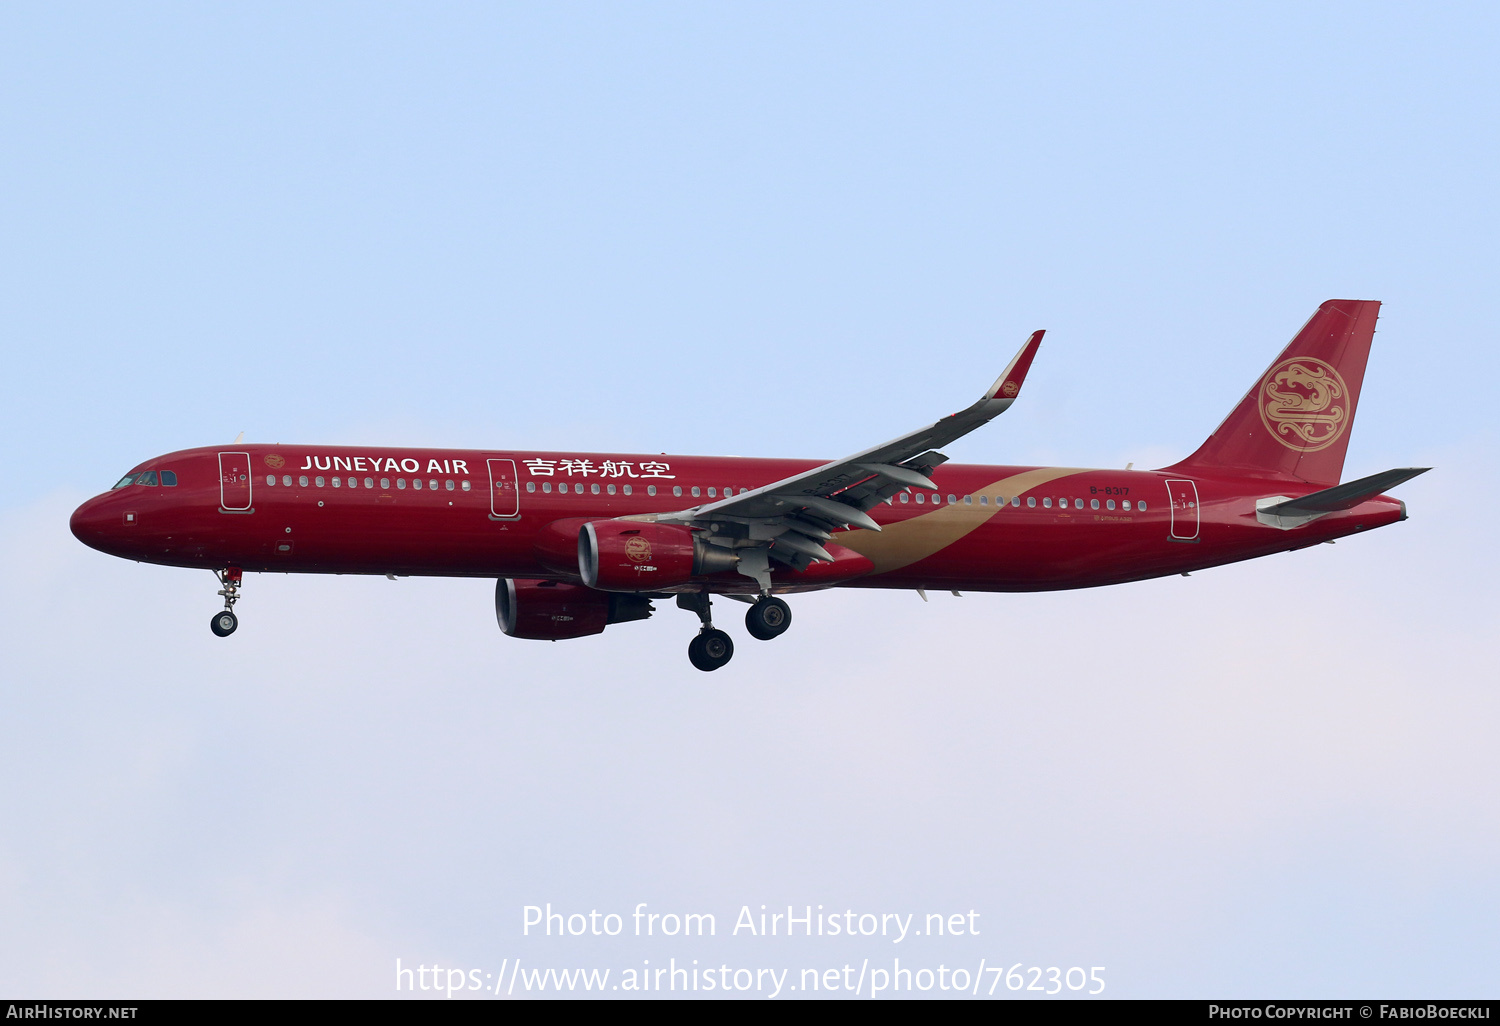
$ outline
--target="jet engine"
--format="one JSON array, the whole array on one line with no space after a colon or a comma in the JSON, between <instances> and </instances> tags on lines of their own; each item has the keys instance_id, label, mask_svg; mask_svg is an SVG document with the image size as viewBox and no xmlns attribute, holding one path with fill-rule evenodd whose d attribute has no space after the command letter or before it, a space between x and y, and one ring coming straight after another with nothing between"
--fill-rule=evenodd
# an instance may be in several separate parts
<instances>
[{"instance_id":1,"label":"jet engine","mask_svg":"<svg viewBox=\"0 0 1500 1026\"><path fill-rule=\"evenodd\" d=\"M654 610L647 598L635 595L610 594L573 584L542 580L499 579L496 591L496 612L501 630L508 636L536 640L561 640L599 634L610 624L649 618Z\"/></svg>"},{"instance_id":2,"label":"jet engine","mask_svg":"<svg viewBox=\"0 0 1500 1026\"><path fill-rule=\"evenodd\" d=\"M731 549L710 544L697 532L683 526L617 519L585 523L578 533L578 557L580 574L588 587L615 592L651 592L687 583L693 578L733 570L740 559Z\"/></svg>"}]
</instances>

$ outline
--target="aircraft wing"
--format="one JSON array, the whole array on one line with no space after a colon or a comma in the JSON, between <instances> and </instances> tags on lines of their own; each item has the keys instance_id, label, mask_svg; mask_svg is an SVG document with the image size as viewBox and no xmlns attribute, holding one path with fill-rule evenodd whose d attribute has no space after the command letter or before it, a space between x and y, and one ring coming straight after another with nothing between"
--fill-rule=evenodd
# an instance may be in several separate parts
<instances>
[{"instance_id":1,"label":"aircraft wing","mask_svg":"<svg viewBox=\"0 0 1500 1026\"><path fill-rule=\"evenodd\" d=\"M1008 409L1018 395L1045 332L1034 332L991 387L969 408L883 444L768 485L687 510L657 516L660 521L693 523L714 522L750 525L749 538L775 539L769 555L802 569L812 559L833 560L818 542L829 540L829 529L850 526L880 531L879 526L865 511L906 488L931 488L930 472L948 458L934 450L974 431Z\"/></svg>"}]
</instances>

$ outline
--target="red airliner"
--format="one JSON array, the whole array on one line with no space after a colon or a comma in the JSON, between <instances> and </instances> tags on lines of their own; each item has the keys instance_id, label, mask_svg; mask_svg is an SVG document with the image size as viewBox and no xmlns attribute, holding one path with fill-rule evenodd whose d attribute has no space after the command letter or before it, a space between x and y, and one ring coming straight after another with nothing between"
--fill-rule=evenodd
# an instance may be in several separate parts
<instances>
[{"instance_id":1,"label":"red airliner","mask_svg":"<svg viewBox=\"0 0 1500 1026\"><path fill-rule=\"evenodd\" d=\"M768 641L788 629L791 611L780 595L833 587L1014 592L1093 587L1175 574L1322 543L1406 519L1404 502L1379 494L1428 468L1395 469L1340 485L1339 481L1380 303L1336 299L1323 304L1217 430L1186 460L1157 471L951 464L937 449L989 422L1013 404L1043 338L1036 331L989 390L971 407L899 438L835 462L629 454L248 445L185 450L146 461L74 513L70 526L78 539L101 551L139 561L213 570L225 605L210 621L214 634L227 637L238 627L234 611L244 571L495 577L499 627L514 638L557 640L598 634L605 626L652 616L652 601L670 598L702 619L688 656L699 670L717 670L733 656L733 640L711 623L711 595L747 602L746 627L752 637Z\"/></svg>"}]
</instances>

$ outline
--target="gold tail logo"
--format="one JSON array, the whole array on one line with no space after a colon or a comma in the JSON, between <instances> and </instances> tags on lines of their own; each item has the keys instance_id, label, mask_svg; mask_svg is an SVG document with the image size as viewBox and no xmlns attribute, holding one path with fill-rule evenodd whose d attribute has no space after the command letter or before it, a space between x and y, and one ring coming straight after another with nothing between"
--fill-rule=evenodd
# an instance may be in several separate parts
<instances>
[{"instance_id":1,"label":"gold tail logo","mask_svg":"<svg viewBox=\"0 0 1500 1026\"><path fill-rule=\"evenodd\" d=\"M1259 409L1262 421L1276 439L1289 448L1305 452L1323 449L1337 440L1349 425L1348 389L1338 372L1329 364L1316 358L1299 357L1284 361L1269 372L1261 384Z\"/></svg>"}]
</instances>

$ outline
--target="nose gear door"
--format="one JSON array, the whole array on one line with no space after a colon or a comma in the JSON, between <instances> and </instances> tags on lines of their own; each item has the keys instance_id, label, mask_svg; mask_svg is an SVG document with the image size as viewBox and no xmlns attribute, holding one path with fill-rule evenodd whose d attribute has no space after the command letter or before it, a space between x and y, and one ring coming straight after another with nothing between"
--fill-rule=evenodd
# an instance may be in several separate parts
<instances>
[{"instance_id":1,"label":"nose gear door","mask_svg":"<svg viewBox=\"0 0 1500 1026\"><path fill-rule=\"evenodd\" d=\"M251 512L252 487L249 454L242 452L220 452L219 457L221 500L221 512Z\"/></svg>"},{"instance_id":2,"label":"nose gear door","mask_svg":"<svg viewBox=\"0 0 1500 1026\"><path fill-rule=\"evenodd\" d=\"M1169 494L1171 519L1170 538L1176 541L1197 541L1200 522L1196 484L1189 480L1168 480L1166 483Z\"/></svg>"}]
</instances>

